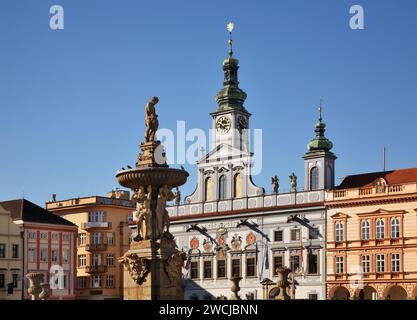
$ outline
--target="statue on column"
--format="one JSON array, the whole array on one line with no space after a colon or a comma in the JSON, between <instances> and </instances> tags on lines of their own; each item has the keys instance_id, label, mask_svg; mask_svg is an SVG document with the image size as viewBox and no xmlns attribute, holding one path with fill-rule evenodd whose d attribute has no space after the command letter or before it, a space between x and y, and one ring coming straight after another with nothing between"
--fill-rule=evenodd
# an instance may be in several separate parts
<instances>
[{"instance_id":1,"label":"statue on column","mask_svg":"<svg viewBox=\"0 0 417 320\"><path fill-rule=\"evenodd\" d=\"M156 237L160 237L165 233L169 236L169 228L170 224L168 212L166 209L167 201L171 201L175 199L175 195L167 185L162 186L164 187L159 188L159 193L157 201L156 214L156 218L157 222L156 224L157 228L157 232Z\"/></svg>"},{"instance_id":2,"label":"statue on column","mask_svg":"<svg viewBox=\"0 0 417 320\"><path fill-rule=\"evenodd\" d=\"M297 177L293 172L292 175L289 176L291 184L291 192L297 192Z\"/></svg>"},{"instance_id":3,"label":"statue on column","mask_svg":"<svg viewBox=\"0 0 417 320\"><path fill-rule=\"evenodd\" d=\"M273 189L273 193L276 193L274 194L278 193L279 187L279 180L277 176L275 175L276 176L272 177L272 183Z\"/></svg>"},{"instance_id":4,"label":"statue on column","mask_svg":"<svg viewBox=\"0 0 417 320\"><path fill-rule=\"evenodd\" d=\"M145 138L145 142L151 142L155 141L155 135L158 128L159 124L157 117L158 117L155 110L155 106L159 101L158 97L155 96L151 98L151 99L147 104L145 108L145 115L146 113L145 121L146 127Z\"/></svg>"}]
</instances>

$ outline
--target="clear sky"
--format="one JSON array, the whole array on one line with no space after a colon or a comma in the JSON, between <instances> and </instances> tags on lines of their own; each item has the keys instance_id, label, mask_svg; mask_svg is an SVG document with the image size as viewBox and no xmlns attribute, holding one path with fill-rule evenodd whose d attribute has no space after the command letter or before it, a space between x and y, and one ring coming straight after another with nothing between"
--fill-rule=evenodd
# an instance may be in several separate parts
<instances>
[{"instance_id":1,"label":"clear sky","mask_svg":"<svg viewBox=\"0 0 417 320\"><path fill-rule=\"evenodd\" d=\"M216 109L215 95L222 85L221 63L227 55L227 22L235 21L234 42L235 55L240 61L240 87L249 94L245 104L251 115L251 127L263 129L263 170L253 181L271 191L270 176L278 174L282 188L288 188L290 173L295 171L302 185L303 165L302 155L306 152L306 146L313 136L320 96L324 97L324 120L327 125L327 136L335 144L337 184L345 175L382 170L383 145L387 146L387 169L417 167L417 17L417 1L343 0L233 1L207 0L125 1L107 0L0 0L0 201L22 196L41 205L55 192L58 199L81 196L102 195L118 185L114 176L119 167L134 163L144 131L144 106L152 95L160 96L159 111L160 127L176 130L176 120L185 120L187 128L209 129L211 122L209 114ZM365 11L365 30L349 29L350 6L361 4ZM64 7L64 30L50 30L49 25L49 9L54 3ZM182 191L183 197L195 189L196 165L185 164L191 176Z\"/></svg>"}]
</instances>

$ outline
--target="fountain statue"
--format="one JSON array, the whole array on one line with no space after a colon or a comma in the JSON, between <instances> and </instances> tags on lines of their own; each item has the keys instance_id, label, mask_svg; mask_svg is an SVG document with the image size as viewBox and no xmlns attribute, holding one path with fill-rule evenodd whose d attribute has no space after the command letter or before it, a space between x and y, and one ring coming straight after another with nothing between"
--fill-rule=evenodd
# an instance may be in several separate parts
<instances>
[{"instance_id":1,"label":"fountain statue","mask_svg":"<svg viewBox=\"0 0 417 320\"><path fill-rule=\"evenodd\" d=\"M138 233L131 243L128 251L118 261L124 265L124 287L123 294L125 300L138 300L183 299L182 276L182 268L186 257L184 252L178 250L173 236L169 231L170 221L166 207L168 202L176 199L172 189L181 186L186 182L189 173L184 170L169 168L166 162L165 153L161 144L156 138L156 134L159 124L155 106L160 100L156 97L152 97L145 107L146 121L145 141L140 145L140 151L136 163L136 167L120 170L116 175L119 184L132 190L133 194L132 198L136 203L135 215Z\"/></svg>"}]
</instances>

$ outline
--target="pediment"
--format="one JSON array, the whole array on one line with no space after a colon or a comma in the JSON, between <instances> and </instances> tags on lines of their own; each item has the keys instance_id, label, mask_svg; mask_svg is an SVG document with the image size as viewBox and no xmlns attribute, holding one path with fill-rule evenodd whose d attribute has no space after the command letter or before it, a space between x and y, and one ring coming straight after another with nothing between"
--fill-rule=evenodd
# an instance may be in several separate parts
<instances>
[{"instance_id":1,"label":"pediment","mask_svg":"<svg viewBox=\"0 0 417 320\"><path fill-rule=\"evenodd\" d=\"M339 212L337 213L336 213L330 216L333 219L346 219L350 218L350 216L344 213L340 212Z\"/></svg>"},{"instance_id":2,"label":"pediment","mask_svg":"<svg viewBox=\"0 0 417 320\"><path fill-rule=\"evenodd\" d=\"M225 160L229 160L233 159L251 157L252 153L237 149L229 145L225 144L221 144L219 145L197 161L198 165L199 164L211 162L215 163L219 161Z\"/></svg>"},{"instance_id":3,"label":"pediment","mask_svg":"<svg viewBox=\"0 0 417 320\"><path fill-rule=\"evenodd\" d=\"M401 210L388 210L380 208L376 210L371 212L362 213L356 214L359 216L380 215L388 215L399 214L403 214L407 211Z\"/></svg>"}]
</instances>

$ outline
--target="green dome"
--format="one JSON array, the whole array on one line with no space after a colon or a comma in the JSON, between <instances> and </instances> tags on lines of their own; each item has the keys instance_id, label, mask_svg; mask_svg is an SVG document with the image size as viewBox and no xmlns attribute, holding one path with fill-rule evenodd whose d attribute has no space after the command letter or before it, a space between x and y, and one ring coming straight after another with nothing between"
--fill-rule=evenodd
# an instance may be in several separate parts
<instances>
[{"instance_id":1,"label":"green dome","mask_svg":"<svg viewBox=\"0 0 417 320\"><path fill-rule=\"evenodd\" d=\"M324 134L325 130L325 123L322 122L320 117L318 124L317 122L315 130L316 135L315 138L311 140L307 147L309 151L318 151L322 150L325 151L329 151L333 148L333 144L330 140L326 138Z\"/></svg>"}]
</instances>

